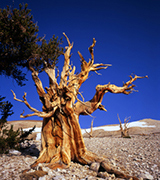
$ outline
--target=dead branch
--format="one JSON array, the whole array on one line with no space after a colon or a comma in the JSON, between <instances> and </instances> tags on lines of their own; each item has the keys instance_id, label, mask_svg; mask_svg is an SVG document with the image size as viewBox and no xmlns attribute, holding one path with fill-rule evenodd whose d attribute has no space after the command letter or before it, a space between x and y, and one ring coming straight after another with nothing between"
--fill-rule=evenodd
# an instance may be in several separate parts
<instances>
[{"instance_id":1,"label":"dead branch","mask_svg":"<svg viewBox=\"0 0 160 180\"><path fill-rule=\"evenodd\" d=\"M78 75L79 79L78 83L79 85L79 89L81 85L88 77L88 75L90 71L95 71L97 73L98 70L105 69L109 66L111 66L110 64L106 64L100 63L94 64L94 58L93 47L94 47L96 42L95 38L93 38L93 42L91 46L88 48L91 55L91 60L89 60L88 64L80 52L78 50L78 53L81 59L81 71Z\"/></svg>"},{"instance_id":2,"label":"dead branch","mask_svg":"<svg viewBox=\"0 0 160 180\"><path fill-rule=\"evenodd\" d=\"M148 77L149 76L141 77L136 75L132 77L130 75L130 80L123 84L122 88L110 83L103 85L97 85L96 89L96 93L90 101L84 102L84 99L82 95L79 91L82 83L88 79L90 70L98 74L98 70L105 69L110 66L110 64L96 63L94 65L94 49L96 42L95 38L93 38L93 42L89 48L89 52L91 57L87 62L79 51L78 52L81 62L81 69L80 73L75 73L75 67L70 62L71 54L71 50L73 45L68 38L64 32L63 34L65 37L68 44L65 48L66 50L64 54L64 65L62 70L59 84L57 83L57 79L59 75L59 71L57 69L57 77L56 75L55 68L54 64L51 65L46 61L43 69L49 78L49 86L44 89L41 81L38 76L38 72L30 65L34 65L34 59L39 58L38 55L34 55L32 63L29 64L29 68L32 73L32 77L37 89L38 94L43 105L43 113L30 106L26 98L26 93L24 93L23 99L18 99L13 91L12 92L15 100L23 103L33 112L30 114L24 115L24 111L21 115L22 118L34 116L36 115L43 118L42 132L42 136L41 140L42 142L40 155L38 159L30 166L34 168L40 163L47 163L47 166L52 169L61 168L68 168L71 161L75 161L82 164L91 165L93 170L96 170L98 173L102 169L108 172L113 174L117 177L128 179L131 177L118 171L109 165L107 161L91 152L87 150L86 146L85 146L83 137L79 122L79 115L88 115L94 117L90 115L96 110L99 109L105 111L107 111L103 105L101 105L104 94L108 92L115 93L119 93L130 94L134 89L135 85L132 84L136 79ZM124 128L118 115L121 130L123 134L128 133L125 129L129 130L127 126L129 120L127 119L124 120ZM92 119L90 132L86 132L90 138L93 137L93 121ZM83 102L78 99L78 93L83 100ZM46 59L42 58L43 62ZM75 99L77 101L75 104ZM133 179L138 179L133 177Z\"/></svg>"},{"instance_id":3,"label":"dead branch","mask_svg":"<svg viewBox=\"0 0 160 180\"><path fill-rule=\"evenodd\" d=\"M129 130L127 126L128 126L128 122L130 119L130 117L126 118L125 118L124 122L124 126L123 128L122 123L120 119L119 114L117 114L117 115L120 125L121 137L126 138L131 138L129 135Z\"/></svg>"},{"instance_id":4,"label":"dead branch","mask_svg":"<svg viewBox=\"0 0 160 180\"><path fill-rule=\"evenodd\" d=\"M139 76L135 75L133 78L130 74L129 78L130 76L130 80L128 81L124 84L123 85L122 87L119 87L113 84L108 83L107 85L97 85L96 90L99 91L103 91L104 93L104 90L106 94L108 92L115 93L122 93L127 95L133 92L134 90L135 92L134 88L135 86L136 85L132 84L135 80L143 78L148 78L148 76Z\"/></svg>"},{"instance_id":5,"label":"dead branch","mask_svg":"<svg viewBox=\"0 0 160 180\"><path fill-rule=\"evenodd\" d=\"M90 132L87 132L86 128L85 131L89 136L89 138L92 138L93 136L93 121L92 119L91 125Z\"/></svg>"},{"instance_id":6,"label":"dead branch","mask_svg":"<svg viewBox=\"0 0 160 180\"><path fill-rule=\"evenodd\" d=\"M65 47L66 51L64 54L64 62L63 69L61 73L60 87L63 87L63 85L67 85L67 81L68 73L67 73L69 69L70 63L70 58L71 54L70 56L71 49L73 48L73 43L71 44L69 40L69 39L65 33L62 34L65 36L68 43L68 46Z\"/></svg>"},{"instance_id":7,"label":"dead branch","mask_svg":"<svg viewBox=\"0 0 160 180\"><path fill-rule=\"evenodd\" d=\"M32 78L35 83L37 90L38 93L40 97L44 96L42 95L45 94L45 92L41 81L38 77L38 72L36 71L35 70L31 65L30 63L29 66L30 71L31 69L32 74Z\"/></svg>"},{"instance_id":8,"label":"dead branch","mask_svg":"<svg viewBox=\"0 0 160 180\"><path fill-rule=\"evenodd\" d=\"M24 114L24 110L23 112L20 116L21 118L25 118L29 117L36 116L43 118L49 118L53 116L55 112L55 111L57 108L53 111L51 111L48 113L38 111L40 112L36 112L32 114L22 115Z\"/></svg>"},{"instance_id":9,"label":"dead branch","mask_svg":"<svg viewBox=\"0 0 160 180\"><path fill-rule=\"evenodd\" d=\"M92 65L94 62L94 56L93 49L94 51L93 47L95 46L96 42L95 38L93 38L93 43L92 44L88 49L91 55L91 61Z\"/></svg>"},{"instance_id":10,"label":"dead branch","mask_svg":"<svg viewBox=\"0 0 160 180\"><path fill-rule=\"evenodd\" d=\"M32 114L28 114L24 116L24 114L23 116L24 112L19 116L22 118L31 117L32 116L36 116L44 118L44 117L47 118L48 116L48 118L52 116L57 108L56 108L52 111L51 111L48 113L43 112L39 111L36 109L30 106L31 105L27 102L26 95L28 94L24 93L23 98L23 100L17 98L16 95L13 90L11 90L12 94L13 92L14 100L24 103L32 112L35 112Z\"/></svg>"}]
</instances>

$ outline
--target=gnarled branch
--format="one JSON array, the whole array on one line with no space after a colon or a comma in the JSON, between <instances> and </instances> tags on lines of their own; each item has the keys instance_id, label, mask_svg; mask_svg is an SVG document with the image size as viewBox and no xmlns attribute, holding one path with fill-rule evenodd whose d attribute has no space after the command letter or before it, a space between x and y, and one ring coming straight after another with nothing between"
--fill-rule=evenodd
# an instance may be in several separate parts
<instances>
[{"instance_id":1,"label":"gnarled branch","mask_svg":"<svg viewBox=\"0 0 160 180\"><path fill-rule=\"evenodd\" d=\"M44 90L42 83L38 76L38 72L36 71L35 70L30 64L29 67L32 72L32 78L35 83L38 95L39 95L41 101L44 106L45 109L52 109L52 104L51 104L49 95L47 94L46 93Z\"/></svg>"},{"instance_id":2,"label":"gnarled branch","mask_svg":"<svg viewBox=\"0 0 160 180\"><path fill-rule=\"evenodd\" d=\"M90 59L88 63L87 63L81 53L78 50L78 53L81 59L81 72L78 74L79 80L78 79L79 89L81 85L88 77L88 75L90 71L95 71L97 73L98 70L105 69L109 66L111 66L110 64L106 64L100 63L94 64L94 58L93 47L94 47L96 42L95 38L93 38L93 42L91 46L88 48L91 55L91 61Z\"/></svg>"},{"instance_id":3,"label":"gnarled branch","mask_svg":"<svg viewBox=\"0 0 160 180\"><path fill-rule=\"evenodd\" d=\"M148 76L139 76L135 75L133 78L130 74L129 78L130 76L130 80L125 83L124 83L122 87L119 87L113 84L108 83L107 85L97 85L96 90L99 91L107 93L107 92L116 93L120 93L127 94L127 95L133 92L134 90L135 92L134 88L135 86L136 85L132 84L135 80L143 78L148 78Z\"/></svg>"},{"instance_id":4,"label":"gnarled branch","mask_svg":"<svg viewBox=\"0 0 160 180\"><path fill-rule=\"evenodd\" d=\"M101 103L103 98L104 94L108 92L115 93L120 93L129 94L133 91L135 91L133 87L136 85L131 84L137 79L144 78L148 78L148 76L145 76L143 77L135 75L134 77L130 76L130 80L125 83L122 87L119 87L113 84L108 83L107 85L97 85L96 88L96 92L93 98L89 101L83 103L79 102L78 101L75 105L75 110L77 114L87 115L92 113L97 109L98 109L102 110L107 111Z\"/></svg>"},{"instance_id":5,"label":"gnarled branch","mask_svg":"<svg viewBox=\"0 0 160 180\"><path fill-rule=\"evenodd\" d=\"M65 33L62 34L66 37L68 44L69 45L65 47L66 51L64 54L64 62L63 69L61 73L60 87L63 87L64 84L66 86L67 85L67 81L68 73L70 66L69 68L70 64L70 55L71 57L70 53L73 46L73 43L71 44L68 37L67 37Z\"/></svg>"},{"instance_id":6,"label":"gnarled branch","mask_svg":"<svg viewBox=\"0 0 160 180\"><path fill-rule=\"evenodd\" d=\"M24 93L23 98L23 100L17 98L15 92L14 94L13 90L11 90L12 94L13 92L14 100L24 103L32 112L35 112L32 114L28 114L24 116L24 114L23 116L24 112L19 116L22 118L31 117L32 116L36 116L44 118L48 118L52 116L53 115L55 111L58 107L54 108L54 110L53 110L48 113L42 112L32 107L31 106L27 101L26 96L28 94Z\"/></svg>"}]
</instances>

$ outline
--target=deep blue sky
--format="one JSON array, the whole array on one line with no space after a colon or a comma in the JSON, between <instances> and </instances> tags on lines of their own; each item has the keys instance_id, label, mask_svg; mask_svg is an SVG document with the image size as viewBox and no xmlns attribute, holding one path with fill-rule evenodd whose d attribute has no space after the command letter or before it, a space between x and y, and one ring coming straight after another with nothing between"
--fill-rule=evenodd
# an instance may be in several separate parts
<instances>
[{"instance_id":1,"label":"deep blue sky","mask_svg":"<svg viewBox=\"0 0 160 180\"><path fill-rule=\"evenodd\" d=\"M131 116L131 121L139 120L145 118L150 118L160 120L160 64L160 0L101 0L95 1L85 0L70 0L66 1L62 0L14 0L15 8L20 3L28 3L28 8L32 10L31 12L34 16L34 20L38 23L40 36L46 35L46 39L51 38L53 34L62 38L62 33L65 32L69 38L74 44L71 60L77 67L77 72L80 72L80 63L77 51L79 50L87 61L91 57L87 48L91 45L93 37L97 40L95 48L95 63L109 63L113 65L107 69L99 71L102 75L101 77L92 72L90 77L82 86L80 90L83 94L85 101L90 100L93 96L95 92L95 88L97 84L106 84L110 82L122 87L123 81L128 81L130 73L134 73L141 76L148 75L150 79L140 79L135 82L136 88L140 92L134 92L130 95L106 93L102 102L108 111L105 112L98 110L91 115L95 117L94 122L94 126L118 123L117 112L122 120L126 117ZM13 89L18 98L22 98L24 90L27 94L27 99L30 104L41 111L41 104L38 98L34 84L29 71L27 75L29 80L25 87L18 87L16 83L12 80L1 76L0 94L4 96L14 105L13 108L14 114L7 120L20 120L19 116L22 111L29 112L27 108L22 103L14 101L10 89ZM90 127L90 124L93 118L89 116L80 116L80 123L82 128ZM12 5L12 0L1 0L0 7L3 8L7 5ZM47 76L39 75L46 87L48 84ZM61 70L63 63L63 57L60 57L58 66ZM65 38L63 38L64 43L63 46L67 45ZM29 119L39 119L36 116Z\"/></svg>"}]
</instances>

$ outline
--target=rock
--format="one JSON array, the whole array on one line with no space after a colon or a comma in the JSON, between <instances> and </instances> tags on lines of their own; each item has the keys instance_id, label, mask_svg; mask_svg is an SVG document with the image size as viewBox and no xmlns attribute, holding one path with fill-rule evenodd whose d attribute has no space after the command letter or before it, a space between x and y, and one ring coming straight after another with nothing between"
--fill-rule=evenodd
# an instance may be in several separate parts
<instances>
[{"instance_id":1,"label":"rock","mask_svg":"<svg viewBox=\"0 0 160 180\"><path fill-rule=\"evenodd\" d=\"M143 180L153 180L154 179L152 175L147 172L143 173L138 176L141 178L143 178Z\"/></svg>"},{"instance_id":2,"label":"rock","mask_svg":"<svg viewBox=\"0 0 160 180\"><path fill-rule=\"evenodd\" d=\"M55 177L54 176L54 180L67 180L63 177L65 176L60 175Z\"/></svg>"},{"instance_id":3,"label":"rock","mask_svg":"<svg viewBox=\"0 0 160 180\"><path fill-rule=\"evenodd\" d=\"M49 180L49 177L46 175L42 177L38 177L40 178L37 180Z\"/></svg>"},{"instance_id":4,"label":"rock","mask_svg":"<svg viewBox=\"0 0 160 180\"><path fill-rule=\"evenodd\" d=\"M40 171L37 171L25 173L21 175L20 174L20 179L23 180L29 180L34 178L39 179L37 178L42 177L47 174L49 173L42 171L38 170Z\"/></svg>"},{"instance_id":5,"label":"rock","mask_svg":"<svg viewBox=\"0 0 160 180\"><path fill-rule=\"evenodd\" d=\"M111 179L115 179L115 175L113 173L111 176Z\"/></svg>"},{"instance_id":6,"label":"rock","mask_svg":"<svg viewBox=\"0 0 160 180\"><path fill-rule=\"evenodd\" d=\"M53 177L55 174L53 170L49 169L48 171L48 175L51 177Z\"/></svg>"},{"instance_id":7,"label":"rock","mask_svg":"<svg viewBox=\"0 0 160 180\"><path fill-rule=\"evenodd\" d=\"M105 178L109 177L109 174L106 172L99 172L98 175L98 177Z\"/></svg>"},{"instance_id":8,"label":"rock","mask_svg":"<svg viewBox=\"0 0 160 180\"><path fill-rule=\"evenodd\" d=\"M11 149L10 151L9 149L9 154L18 155L22 154L21 153L21 152L17 150Z\"/></svg>"},{"instance_id":9,"label":"rock","mask_svg":"<svg viewBox=\"0 0 160 180\"><path fill-rule=\"evenodd\" d=\"M146 180L144 179L153 180L160 180L159 165L159 152L158 152L160 141L160 134L155 134L155 136L149 135L147 141L145 138L147 137L136 135L129 140L117 137L113 137L93 138L94 139L84 138L86 147L88 150L93 152L107 160L105 160L106 166L113 165L116 169L125 173L128 171L130 175L133 175L141 180ZM22 170L26 174L30 176L26 176L26 180L29 180L29 177L33 179L46 180L94 180L100 180L104 179L109 180L118 180L118 178L115 178L114 175L102 172L101 177L97 177L97 172L91 170L88 165L80 165L79 163L71 162L71 166L66 169L51 170L47 167L45 163L39 164L34 170L29 167L37 158L34 156L30 155L32 150L40 151L41 145L40 141L30 141L30 148L25 149L23 153L11 150L9 154L4 154L0 155L0 179L2 180L11 179L20 180L20 176L22 175ZM38 170L41 171L45 171L49 174L38 174L34 173ZM23 145L27 146L27 142Z\"/></svg>"},{"instance_id":10,"label":"rock","mask_svg":"<svg viewBox=\"0 0 160 180\"><path fill-rule=\"evenodd\" d=\"M93 162L90 167L90 169L96 172L98 172L100 165L100 163L94 162Z\"/></svg>"}]
</instances>

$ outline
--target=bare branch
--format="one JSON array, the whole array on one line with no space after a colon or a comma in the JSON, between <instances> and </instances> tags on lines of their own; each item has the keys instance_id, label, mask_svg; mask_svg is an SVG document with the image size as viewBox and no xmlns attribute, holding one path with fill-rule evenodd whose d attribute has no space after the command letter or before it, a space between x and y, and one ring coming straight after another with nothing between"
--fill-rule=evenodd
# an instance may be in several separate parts
<instances>
[{"instance_id":1,"label":"bare branch","mask_svg":"<svg viewBox=\"0 0 160 180\"><path fill-rule=\"evenodd\" d=\"M79 99L78 101L75 105L75 112L76 110L77 114L86 115L93 113L94 111L98 109L102 110L107 111L103 105L101 104L104 94L108 92L115 93L121 93L128 94L135 90L133 88L135 85L132 84L132 82L139 78L144 78L149 76L145 76L143 77L135 75L136 76L132 78L126 83L121 87L119 87L115 85L109 83L106 85L97 85L96 90L96 92L94 96L91 100L86 102L81 102Z\"/></svg>"},{"instance_id":2,"label":"bare branch","mask_svg":"<svg viewBox=\"0 0 160 180\"><path fill-rule=\"evenodd\" d=\"M117 115L120 125L120 127L121 133L123 130L122 124L118 113Z\"/></svg>"},{"instance_id":3,"label":"bare branch","mask_svg":"<svg viewBox=\"0 0 160 180\"><path fill-rule=\"evenodd\" d=\"M94 58L93 47L95 46L96 42L95 38L93 38L93 42L91 46L88 48L91 55L91 64L95 63L94 62Z\"/></svg>"},{"instance_id":4,"label":"bare branch","mask_svg":"<svg viewBox=\"0 0 160 180\"><path fill-rule=\"evenodd\" d=\"M38 111L40 112L36 112L32 114L22 115L25 113L23 112L20 116L21 118L25 118L29 117L36 116L43 118L48 118L54 115L55 111L55 110L51 111L48 113ZM57 109L57 108L56 107L56 109Z\"/></svg>"},{"instance_id":5,"label":"bare branch","mask_svg":"<svg viewBox=\"0 0 160 180\"><path fill-rule=\"evenodd\" d=\"M63 34L65 37L67 41L69 46L71 45L71 44L68 37L67 36L63 31Z\"/></svg>"},{"instance_id":6,"label":"bare branch","mask_svg":"<svg viewBox=\"0 0 160 180\"><path fill-rule=\"evenodd\" d=\"M55 68L45 68L45 71L46 73L49 77L50 83L50 87L51 87L55 90L58 86L56 77L55 76Z\"/></svg>"},{"instance_id":7,"label":"bare branch","mask_svg":"<svg viewBox=\"0 0 160 180\"><path fill-rule=\"evenodd\" d=\"M68 37L67 37L65 33L62 34L66 37L68 44L69 45L65 47L66 49L66 53L65 51L64 56L65 60L64 58L64 64L63 69L61 73L61 75L60 86L63 87L63 83L65 85L67 85L67 81L68 73L67 73L69 69L70 63L70 58L71 54L70 56L71 49L73 48L73 43L71 44Z\"/></svg>"},{"instance_id":8,"label":"bare branch","mask_svg":"<svg viewBox=\"0 0 160 180\"><path fill-rule=\"evenodd\" d=\"M30 110L34 112L33 114L28 114L24 116L24 114L23 116L24 112L19 116L22 118L31 117L32 116L36 116L44 118L44 117L47 118L52 116L57 108L57 107L53 110L48 113L43 112L39 111L36 109L30 106L30 105L27 101L26 97L26 93L24 93L23 98L23 100L21 100L17 98L16 99L16 94L12 91L14 90L11 90L13 94L14 98L14 100L24 103Z\"/></svg>"},{"instance_id":9,"label":"bare branch","mask_svg":"<svg viewBox=\"0 0 160 180\"><path fill-rule=\"evenodd\" d=\"M84 98L82 94L79 92L78 93L81 97L83 100L84 103Z\"/></svg>"},{"instance_id":10,"label":"bare branch","mask_svg":"<svg viewBox=\"0 0 160 180\"><path fill-rule=\"evenodd\" d=\"M107 112L107 111L103 105L101 104L99 104L98 109L102 110Z\"/></svg>"},{"instance_id":11,"label":"bare branch","mask_svg":"<svg viewBox=\"0 0 160 180\"><path fill-rule=\"evenodd\" d=\"M79 80L77 79L79 86L80 89L81 84L87 79L90 71L95 71L98 75L98 72L97 71L102 69L106 69L108 66L112 66L110 64L106 64L100 63L94 64L94 57L93 48L95 45L96 41L93 37L93 42L91 46L89 47L89 51L91 55L91 60L89 60L88 64L80 52L78 50L78 53L81 59L81 72L78 74Z\"/></svg>"},{"instance_id":12,"label":"bare branch","mask_svg":"<svg viewBox=\"0 0 160 180\"><path fill-rule=\"evenodd\" d=\"M90 130L91 128L90 132L87 132L86 128L85 131L89 136L89 138L92 138L93 136L93 119L91 123L91 127Z\"/></svg>"},{"instance_id":13,"label":"bare branch","mask_svg":"<svg viewBox=\"0 0 160 180\"><path fill-rule=\"evenodd\" d=\"M35 83L37 90L38 93L40 97L44 96L42 95L45 94L45 92L41 81L38 76L38 72L36 71L35 70L31 65L29 65L29 68L32 72L32 78Z\"/></svg>"},{"instance_id":14,"label":"bare branch","mask_svg":"<svg viewBox=\"0 0 160 180\"><path fill-rule=\"evenodd\" d=\"M90 70L91 71L97 71L102 69L106 69L110 66L113 66L110 64L105 64L102 63L98 64L93 64L93 65Z\"/></svg>"},{"instance_id":15,"label":"bare branch","mask_svg":"<svg viewBox=\"0 0 160 180\"><path fill-rule=\"evenodd\" d=\"M129 135L129 130L127 126L128 126L128 122L130 119L130 117L126 118L125 117L124 123L124 127L122 127L122 123L120 119L119 114L117 114L117 115L120 125L121 137L126 138L131 138Z\"/></svg>"},{"instance_id":16,"label":"bare branch","mask_svg":"<svg viewBox=\"0 0 160 180\"><path fill-rule=\"evenodd\" d=\"M131 91L135 91L134 89L135 85L133 84L132 84L135 80L143 78L148 78L148 76L139 76L135 75L134 77L130 76L130 80L125 83L124 83L122 87L119 87L113 84L108 83L107 85L97 85L96 90L98 91L102 91L106 93L106 92L117 93L123 93L128 95L129 94L133 92Z\"/></svg>"},{"instance_id":17,"label":"bare branch","mask_svg":"<svg viewBox=\"0 0 160 180\"><path fill-rule=\"evenodd\" d=\"M14 94L13 90L11 90L12 94L13 92L14 100L21 102L23 102L31 111L36 112L40 112L38 110L30 106L31 105L27 102L26 97L26 95L28 94L24 93L23 98L23 100L17 99L15 93Z\"/></svg>"}]
</instances>

